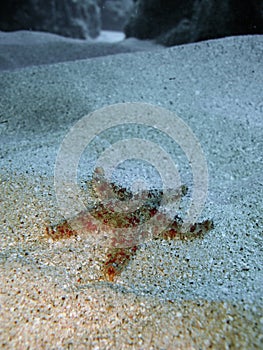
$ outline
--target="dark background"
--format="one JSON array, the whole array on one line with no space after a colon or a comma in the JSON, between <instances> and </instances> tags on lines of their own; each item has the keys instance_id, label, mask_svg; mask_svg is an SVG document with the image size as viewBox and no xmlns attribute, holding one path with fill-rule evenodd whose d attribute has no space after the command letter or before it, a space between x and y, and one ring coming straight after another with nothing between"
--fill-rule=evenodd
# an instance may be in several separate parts
<instances>
[{"instance_id":1,"label":"dark background","mask_svg":"<svg viewBox=\"0 0 263 350\"><path fill-rule=\"evenodd\" d=\"M141 39L154 39L159 43L167 46L233 35L258 34L263 34L263 0L183 0L136 0L61 0L2 0L0 6L0 30L5 31L25 30L42 31L59 34L68 37L87 39L88 38L96 38L100 33L102 29L120 31L124 31L127 37L135 37Z\"/></svg>"}]
</instances>

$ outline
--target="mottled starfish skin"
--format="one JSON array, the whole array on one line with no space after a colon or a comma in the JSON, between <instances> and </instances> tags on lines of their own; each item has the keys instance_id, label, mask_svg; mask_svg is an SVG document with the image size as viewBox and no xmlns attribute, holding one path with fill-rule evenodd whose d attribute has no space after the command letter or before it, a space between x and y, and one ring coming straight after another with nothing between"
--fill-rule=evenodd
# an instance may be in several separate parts
<instances>
[{"instance_id":1,"label":"mottled starfish skin","mask_svg":"<svg viewBox=\"0 0 263 350\"><path fill-rule=\"evenodd\" d=\"M108 260L104 264L103 272L106 280L113 282L116 277L121 274L121 273L130 260L132 256L137 252L138 246L136 245L130 248L112 248L110 252L107 256ZM191 238L197 237L202 235L213 228L213 222L209 220L206 220L201 223L196 223L190 226L189 231L190 232L182 233L182 224L179 223L180 219L178 217L178 221L176 220L164 231L157 237L167 240L186 237Z\"/></svg>"},{"instance_id":2,"label":"mottled starfish skin","mask_svg":"<svg viewBox=\"0 0 263 350\"><path fill-rule=\"evenodd\" d=\"M72 237L81 234L87 234L104 238L104 245L106 236L108 238L107 242L110 249L107 255L107 260L104 264L103 271L106 280L113 281L123 270L137 250L140 243L148 238L160 238L167 239L182 238L182 236L193 237L199 236L213 228L213 223L208 220L201 223L195 223L189 227L188 232L184 232L181 218L176 217L172 220L165 214L158 210L161 203L174 202L179 200L181 196L186 194L186 189L183 185L179 190L171 190L165 192L159 190L147 191L135 194L127 190L109 182L105 177L103 169L96 168L92 179L88 184L88 188L94 200L93 206L89 210L80 213L70 220L65 220L57 225L46 227L46 233L55 240ZM145 231L135 230L143 224ZM122 228L125 234L119 233ZM126 200L131 200L128 205ZM160 231L160 227L166 228Z\"/></svg>"}]
</instances>

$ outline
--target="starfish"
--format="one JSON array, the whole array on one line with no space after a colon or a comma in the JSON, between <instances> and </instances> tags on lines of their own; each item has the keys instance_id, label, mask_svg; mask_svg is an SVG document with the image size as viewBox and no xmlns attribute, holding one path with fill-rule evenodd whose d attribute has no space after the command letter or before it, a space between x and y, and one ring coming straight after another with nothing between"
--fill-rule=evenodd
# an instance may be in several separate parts
<instances>
[{"instance_id":1,"label":"starfish","mask_svg":"<svg viewBox=\"0 0 263 350\"><path fill-rule=\"evenodd\" d=\"M91 181L87 182L87 186L93 201L86 211L85 210L69 220L65 220L56 225L46 226L46 234L54 240L69 238L81 234L88 234L98 239L103 239L103 243L110 247L103 268L103 275L106 280L112 282L123 270L137 250L142 242L150 238L161 238L166 240L185 237L195 237L203 234L213 228L213 222L210 220L206 220L200 223L194 223L188 227L188 233L184 232L183 222L181 218L176 216L171 219L166 213L159 210L163 205L168 203L179 202L180 198L186 194L187 190L186 186L182 186L177 189L140 191L142 192L135 193L125 188L108 181L102 168L95 168L93 176Z\"/></svg>"}]
</instances>

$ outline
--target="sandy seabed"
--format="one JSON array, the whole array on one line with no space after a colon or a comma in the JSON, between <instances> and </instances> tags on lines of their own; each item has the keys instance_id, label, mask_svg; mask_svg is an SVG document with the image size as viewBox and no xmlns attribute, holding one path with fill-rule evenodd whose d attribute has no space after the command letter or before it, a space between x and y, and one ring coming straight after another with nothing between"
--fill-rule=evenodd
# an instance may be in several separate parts
<instances>
[{"instance_id":1,"label":"sandy seabed","mask_svg":"<svg viewBox=\"0 0 263 350\"><path fill-rule=\"evenodd\" d=\"M3 349L254 349L261 349L263 345L262 207L263 103L263 36L233 37L168 48L154 48L153 43L146 43L148 52L122 52L143 50L143 42L98 43L96 57L89 52L94 52L94 43L90 44L41 33L0 33L0 69L1 195L1 271L0 344ZM85 115L102 107L121 102L144 102L163 107L177 113L190 127L202 145L209 171L209 193L202 217L213 219L215 228L199 239L168 241L156 240L145 242L115 283L101 281L101 267L105 258L105 250L90 244L89 239L80 237L54 242L45 235L45 225L61 221L54 188L54 169L57 152L64 137L73 124ZM21 35L27 38L22 46L18 44ZM78 52L67 59L66 52Z\"/></svg>"}]
</instances>

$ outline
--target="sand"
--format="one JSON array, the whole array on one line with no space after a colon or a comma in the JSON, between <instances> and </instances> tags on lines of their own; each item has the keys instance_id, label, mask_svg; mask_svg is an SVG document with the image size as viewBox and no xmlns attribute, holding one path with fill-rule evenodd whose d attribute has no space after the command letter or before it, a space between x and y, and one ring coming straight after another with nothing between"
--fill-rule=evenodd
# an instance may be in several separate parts
<instances>
[{"instance_id":1,"label":"sand","mask_svg":"<svg viewBox=\"0 0 263 350\"><path fill-rule=\"evenodd\" d=\"M123 33L106 31L102 31L101 35L98 38L86 40L66 38L58 35L42 32L19 31L15 32L0 32L0 70L13 70L34 65L39 65L50 64L60 62L71 61L128 52L145 51L155 50L163 46L157 45L150 41L141 41L134 38L123 40Z\"/></svg>"},{"instance_id":2,"label":"sand","mask_svg":"<svg viewBox=\"0 0 263 350\"><path fill-rule=\"evenodd\" d=\"M35 49L33 58L21 64L21 54L35 45L26 40L21 51L19 44L1 40L0 106L1 154L1 320L0 344L2 348L29 349L259 349L263 347L262 250L262 171L263 63L263 36L245 36L221 39L143 52L124 53L83 59L83 55L61 61L65 44L74 46L84 53L83 43L69 39L59 39L58 55L51 57L52 41L43 42L47 55L43 60L43 51ZM105 249L92 245L88 238L80 237L54 242L45 236L45 226L63 219L56 201L54 186L54 170L57 153L63 139L70 129L80 118L104 106L124 102L145 102L174 111L190 127L200 142L208 164L209 188L206 205L200 217L214 220L214 228L200 239L171 241L155 240L144 242L130 263L114 283L101 280L101 267L105 258ZM90 169L94 166L94 153L86 156L86 167ZM119 136L119 132L110 134L114 142ZM182 160L182 172L190 168ZM85 171L80 170L80 178L85 179Z\"/></svg>"}]
</instances>

